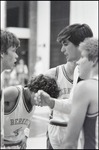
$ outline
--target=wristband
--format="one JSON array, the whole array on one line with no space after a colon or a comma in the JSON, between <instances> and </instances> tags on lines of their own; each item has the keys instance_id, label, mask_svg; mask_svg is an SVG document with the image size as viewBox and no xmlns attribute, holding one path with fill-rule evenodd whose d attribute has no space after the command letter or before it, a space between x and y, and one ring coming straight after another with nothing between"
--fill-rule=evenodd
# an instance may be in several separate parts
<instances>
[{"instance_id":1,"label":"wristband","mask_svg":"<svg viewBox=\"0 0 99 150\"><path fill-rule=\"evenodd\" d=\"M25 128L24 132L26 137L28 138L29 136L30 129L29 128Z\"/></svg>"}]
</instances>

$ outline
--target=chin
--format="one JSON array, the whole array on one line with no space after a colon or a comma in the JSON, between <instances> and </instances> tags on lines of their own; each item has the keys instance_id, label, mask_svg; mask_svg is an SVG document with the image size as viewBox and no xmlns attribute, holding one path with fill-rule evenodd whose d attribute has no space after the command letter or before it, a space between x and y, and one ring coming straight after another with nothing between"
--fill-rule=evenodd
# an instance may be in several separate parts
<instances>
[{"instance_id":1,"label":"chin","mask_svg":"<svg viewBox=\"0 0 99 150\"><path fill-rule=\"evenodd\" d=\"M13 70L14 68L14 66L13 66L9 69Z\"/></svg>"}]
</instances>

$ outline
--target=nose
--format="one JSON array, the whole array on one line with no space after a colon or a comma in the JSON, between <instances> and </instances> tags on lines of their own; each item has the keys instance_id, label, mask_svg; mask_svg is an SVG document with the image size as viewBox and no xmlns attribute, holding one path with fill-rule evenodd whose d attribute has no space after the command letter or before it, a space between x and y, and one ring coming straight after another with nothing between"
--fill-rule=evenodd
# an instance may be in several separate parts
<instances>
[{"instance_id":1,"label":"nose","mask_svg":"<svg viewBox=\"0 0 99 150\"><path fill-rule=\"evenodd\" d=\"M64 44L61 49L61 53L62 52L66 51L65 46L64 48Z\"/></svg>"}]
</instances>

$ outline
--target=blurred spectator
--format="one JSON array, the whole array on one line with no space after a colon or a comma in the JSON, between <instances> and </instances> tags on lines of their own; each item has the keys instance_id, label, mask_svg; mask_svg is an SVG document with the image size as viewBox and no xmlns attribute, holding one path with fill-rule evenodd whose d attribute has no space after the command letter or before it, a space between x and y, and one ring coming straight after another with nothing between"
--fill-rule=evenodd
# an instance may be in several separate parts
<instances>
[{"instance_id":1,"label":"blurred spectator","mask_svg":"<svg viewBox=\"0 0 99 150\"><path fill-rule=\"evenodd\" d=\"M9 86L9 82L11 70L5 70L4 73L4 88L8 87Z\"/></svg>"},{"instance_id":2,"label":"blurred spectator","mask_svg":"<svg viewBox=\"0 0 99 150\"><path fill-rule=\"evenodd\" d=\"M16 68L17 78L19 82L19 84L23 85L23 87L26 83L27 85L28 79L28 68L26 64L25 64L23 59L20 59L19 62L19 64L17 64L15 70Z\"/></svg>"},{"instance_id":3,"label":"blurred spectator","mask_svg":"<svg viewBox=\"0 0 99 150\"><path fill-rule=\"evenodd\" d=\"M20 84L19 83L17 76L16 68L12 69L14 70L5 70L4 73L4 83L3 87L5 88L9 86L12 86Z\"/></svg>"},{"instance_id":4,"label":"blurred spectator","mask_svg":"<svg viewBox=\"0 0 99 150\"><path fill-rule=\"evenodd\" d=\"M42 73L43 73L43 69L42 58L39 56L37 56L36 63L34 69L34 76L38 75Z\"/></svg>"},{"instance_id":5,"label":"blurred spectator","mask_svg":"<svg viewBox=\"0 0 99 150\"><path fill-rule=\"evenodd\" d=\"M14 86L15 85L19 85L19 82L17 76L16 67L11 71L10 76L9 85Z\"/></svg>"}]
</instances>

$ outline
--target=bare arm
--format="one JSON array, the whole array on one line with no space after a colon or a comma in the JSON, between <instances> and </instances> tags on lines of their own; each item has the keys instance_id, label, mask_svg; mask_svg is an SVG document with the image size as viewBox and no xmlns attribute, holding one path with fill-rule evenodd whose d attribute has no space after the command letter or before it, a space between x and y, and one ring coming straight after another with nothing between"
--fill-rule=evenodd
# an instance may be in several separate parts
<instances>
[{"instance_id":1,"label":"bare arm","mask_svg":"<svg viewBox=\"0 0 99 150\"><path fill-rule=\"evenodd\" d=\"M52 68L48 70L45 74L45 75L50 77L55 78L56 70L56 68Z\"/></svg>"},{"instance_id":2,"label":"bare arm","mask_svg":"<svg viewBox=\"0 0 99 150\"><path fill-rule=\"evenodd\" d=\"M56 103L52 106L54 106L53 109L61 112L62 113L70 114L69 113L71 112L72 106L72 100L70 99L51 99Z\"/></svg>"},{"instance_id":3,"label":"bare arm","mask_svg":"<svg viewBox=\"0 0 99 150\"><path fill-rule=\"evenodd\" d=\"M65 149L77 149L78 140L80 132L82 128L84 120L86 115L87 109L89 105L88 95L86 89L86 85L82 83L79 83L76 87L74 92L73 99L73 105L72 110L70 115L70 119L68 125L66 134L66 138L65 142L64 147L61 148Z\"/></svg>"},{"instance_id":4,"label":"bare arm","mask_svg":"<svg viewBox=\"0 0 99 150\"><path fill-rule=\"evenodd\" d=\"M15 86L11 86L4 89L4 102L10 102L15 101L18 95L18 90Z\"/></svg>"},{"instance_id":5,"label":"bare arm","mask_svg":"<svg viewBox=\"0 0 99 150\"><path fill-rule=\"evenodd\" d=\"M35 95L34 99L36 104L37 105L42 107L43 106L48 106L52 109L54 109L55 105L57 105L57 108L54 110L60 111L62 113L70 113L71 111L71 107L72 105L70 100L68 99L64 99L62 100L53 98L48 95L50 94L48 94L42 90L39 90Z\"/></svg>"}]
</instances>

